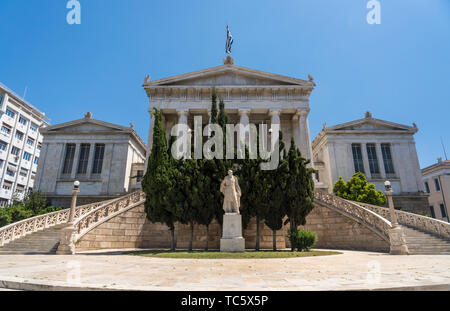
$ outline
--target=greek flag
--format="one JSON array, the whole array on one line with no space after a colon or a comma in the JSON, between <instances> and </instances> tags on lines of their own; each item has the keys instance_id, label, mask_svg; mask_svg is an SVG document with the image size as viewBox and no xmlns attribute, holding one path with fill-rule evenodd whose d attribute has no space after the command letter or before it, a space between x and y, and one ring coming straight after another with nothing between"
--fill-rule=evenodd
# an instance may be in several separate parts
<instances>
[{"instance_id":1,"label":"greek flag","mask_svg":"<svg viewBox=\"0 0 450 311\"><path fill-rule=\"evenodd\" d=\"M230 33L228 25L227 25L226 29L227 35L226 48L226 52L227 54L231 54L231 47L233 43L233 39L231 33Z\"/></svg>"}]
</instances>

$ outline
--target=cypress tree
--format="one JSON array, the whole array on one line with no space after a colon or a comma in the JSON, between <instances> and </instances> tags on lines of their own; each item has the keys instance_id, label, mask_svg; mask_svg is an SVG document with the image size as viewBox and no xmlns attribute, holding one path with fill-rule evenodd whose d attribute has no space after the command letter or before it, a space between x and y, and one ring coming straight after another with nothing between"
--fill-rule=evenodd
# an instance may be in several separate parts
<instances>
[{"instance_id":1,"label":"cypress tree","mask_svg":"<svg viewBox=\"0 0 450 311\"><path fill-rule=\"evenodd\" d=\"M175 223L177 219L176 215L170 203L170 198L173 192L174 178L175 173L171 164L166 144L165 132L162 123L162 117L160 111L154 108L154 120L152 149L148 162L147 170L142 182L142 186L143 190L146 194L145 209L147 217L150 221L163 223L168 226L171 232L171 249L175 251Z\"/></svg>"},{"instance_id":2,"label":"cypress tree","mask_svg":"<svg viewBox=\"0 0 450 311\"><path fill-rule=\"evenodd\" d=\"M316 170L306 167L311 162L302 157L300 152L295 145L294 139L292 138L290 147L287 158L289 173L286 183L287 184L285 193L286 195L286 211L290 225L291 230L296 230L299 225L306 225L306 216L311 212L314 207L314 183L312 175ZM294 250L292 245L291 247L292 251Z\"/></svg>"}]
</instances>

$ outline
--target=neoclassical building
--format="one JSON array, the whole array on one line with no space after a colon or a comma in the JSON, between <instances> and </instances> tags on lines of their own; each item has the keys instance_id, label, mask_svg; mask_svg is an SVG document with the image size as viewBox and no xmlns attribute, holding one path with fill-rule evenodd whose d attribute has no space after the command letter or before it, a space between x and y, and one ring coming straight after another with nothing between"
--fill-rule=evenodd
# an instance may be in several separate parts
<instances>
[{"instance_id":1,"label":"neoclassical building","mask_svg":"<svg viewBox=\"0 0 450 311\"><path fill-rule=\"evenodd\" d=\"M229 117L229 123L234 124L240 123L244 125L251 124L267 124L268 129L273 124L279 124L283 134L283 139L286 143L288 149L292 135L303 156L310 159L312 154L308 116L310 111L309 102L309 97L315 86L313 79L310 75L308 81L265 72L235 65L233 59L229 56L223 61L223 65L163 79L152 81L147 77L143 85L147 93L149 100L150 124L149 128L148 143L149 150L151 151L153 126L154 122L152 115L153 106L162 111L167 138L170 136L170 132L174 124L186 124L193 130L194 116L202 116L202 124L209 123L211 104L211 94L213 86L219 98L224 100L226 111Z\"/></svg>"},{"instance_id":2,"label":"neoclassical building","mask_svg":"<svg viewBox=\"0 0 450 311\"><path fill-rule=\"evenodd\" d=\"M331 193L334 184L340 176L345 180L349 180L356 172L364 173L369 182L375 184L377 190L384 191L384 183L387 179L391 182L394 193L394 202L397 208L407 211L423 213L428 213L427 196L424 192L420 167L415 144L414 136L418 130L416 124L409 126L373 118L371 112L366 112L364 118L329 127L324 124L323 128L312 143L314 165L318 172L318 180L327 185Z\"/></svg>"},{"instance_id":3,"label":"neoclassical building","mask_svg":"<svg viewBox=\"0 0 450 311\"><path fill-rule=\"evenodd\" d=\"M76 120L47 127L41 131L44 137L40 163L38 168L35 185L35 189L45 193L52 204L56 206L69 207L71 198L74 180L80 181L80 192L78 196L78 205L90 203L121 196L140 187L140 180L144 173L143 168L146 152L146 145L134 130L133 125L127 127L93 119L91 113L87 113L83 119Z\"/></svg>"}]
</instances>

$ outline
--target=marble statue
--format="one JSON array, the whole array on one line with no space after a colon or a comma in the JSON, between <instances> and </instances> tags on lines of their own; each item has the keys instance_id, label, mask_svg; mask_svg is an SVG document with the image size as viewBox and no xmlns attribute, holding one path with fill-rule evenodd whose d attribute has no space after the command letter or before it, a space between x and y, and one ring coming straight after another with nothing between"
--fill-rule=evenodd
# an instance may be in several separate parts
<instances>
[{"instance_id":1,"label":"marble statue","mask_svg":"<svg viewBox=\"0 0 450 311\"><path fill-rule=\"evenodd\" d=\"M232 170L228 170L228 176L225 177L220 186L220 190L224 197L224 202L223 207L226 214L234 213L239 214L241 191L238 182L238 177L234 176Z\"/></svg>"}]
</instances>

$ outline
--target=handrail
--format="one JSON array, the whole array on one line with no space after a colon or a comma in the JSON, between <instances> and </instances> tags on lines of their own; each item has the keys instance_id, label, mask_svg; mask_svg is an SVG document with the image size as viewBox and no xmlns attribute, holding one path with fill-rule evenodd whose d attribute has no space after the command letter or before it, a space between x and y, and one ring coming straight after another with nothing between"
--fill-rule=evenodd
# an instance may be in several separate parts
<instances>
[{"instance_id":1,"label":"handrail","mask_svg":"<svg viewBox=\"0 0 450 311\"><path fill-rule=\"evenodd\" d=\"M97 207L76 220L74 224L75 232L74 232L77 237L82 236L94 226L109 216L134 204L144 200L145 196L144 192L141 189L132 193L122 197L113 200Z\"/></svg>"},{"instance_id":2,"label":"handrail","mask_svg":"<svg viewBox=\"0 0 450 311\"><path fill-rule=\"evenodd\" d=\"M395 210L399 224L414 228L427 233L438 236L442 238L450 240L450 223L429 217L407 212L398 210ZM389 208L377 206L365 203L358 203L363 206L386 218L386 219L390 219L390 213Z\"/></svg>"},{"instance_id":3,"label":"handrail","mask_svg":"<svg viewBox=\"0 0 450 311\"><path fill-rule=\"evenodd\" d=\"M62 210L37 216L25 219L21 221L10 224L4 227L0 228L0 247L26 235L51 227L61 224L67 223L69 217L70 209L64 209ZM101 205L111 201L111 199L103 201L84 205L76 207L74 218L76 219L88 213Z\"/></svg>"},{"instance_id":4,"label":"handrail","mask_svg":"<svg viewBox=\"0 0 450 311\"><path fill-rule=\"evenodd\" d=\"M324 204L329 207L336 210L357 221L366 225L370 229L376 233L385 240L389 242L390 241L389 234L389 230L393 228L391 222L381 215L378 214L373 211L362 206L357 202L349 201L328 193L326 193L319 191L315 191L315 200L316 202Z\"/></svg>"}]
</instances>

